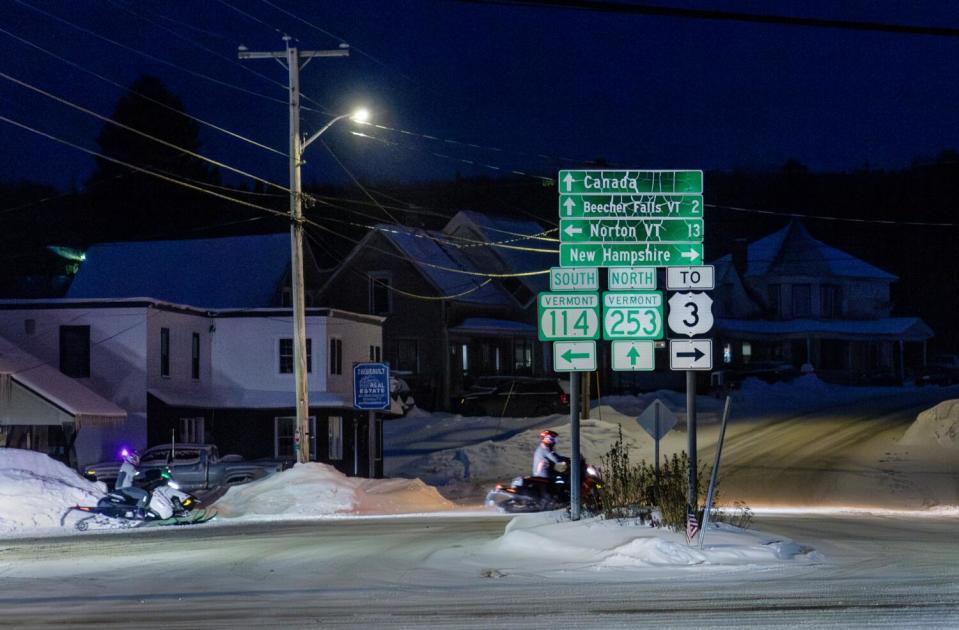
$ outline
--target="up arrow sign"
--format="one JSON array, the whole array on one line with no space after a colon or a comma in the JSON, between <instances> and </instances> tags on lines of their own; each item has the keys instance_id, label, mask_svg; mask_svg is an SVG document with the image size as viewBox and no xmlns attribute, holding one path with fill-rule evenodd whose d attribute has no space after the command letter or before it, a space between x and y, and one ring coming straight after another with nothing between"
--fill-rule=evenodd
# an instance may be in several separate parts
<instances>
[{"instance_id":1,"label":"up arrow sign","mask_svg":"<svg viewBox=\"0 0 959 630\"><path fill-rule=\"evenodd\" d=\"M576 204L572 197L567 197L563 205L566 210L567 216L571 216L574 208ZM571 176L567 175L567 179ZM569 185L567 182L567 188Z\"/></svg>"},{"instance_id":2,"label":"up arrow sign","mask_svg":"<svg viewBox=\"0 0 959 630\"><path fill-rule=\"evenodd\" d=\"M582 234L582 228L574 227L573 224L569 224L564 230L565 233L571 237L577 234Z\"/></svg>"},{"instance_id":3,"label":"up arrow sign","mask_svg":"<svg viewBox=\"0 0 959 630\"><path fill-rule=\"evenodd\" d=\"M575 181L571 173L567 173L566 177L563 180L569 193L572 189L572 186Z\"/></svg>"}]
</instances>

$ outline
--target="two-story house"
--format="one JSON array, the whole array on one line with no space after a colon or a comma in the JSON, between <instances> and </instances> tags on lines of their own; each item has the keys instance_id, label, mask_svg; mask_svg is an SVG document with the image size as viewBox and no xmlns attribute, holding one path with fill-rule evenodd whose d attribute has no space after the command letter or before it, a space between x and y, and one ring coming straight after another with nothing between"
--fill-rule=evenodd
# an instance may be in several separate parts
<instances>
[{"instance_id":1,"label":"two-story house","mask_svg":"<svg viewBox=\"0 0 959 630\"><path fill-rule=\"evenodd\" d=\"M537 340L536 317L536 293L548 289L548 269L555 264L557 245L536 222L463 211L456 214L440 232L395 225L376 225L343 261L321 290L321 301L331 306L384 317L384 356L394 372L408 381L418 405L431 409L446 409L451 396L485 375L540 375L549 372L549 357Z\"/></svg>"},{"instance_id":2,"label":"two-story house","mask_svg":"<svg viewBox=\"0 0 959 630\"><path fill-rule=\"evenodd\" d=\"M120 445L146 446L171 441L216 443L222 452L254 457L292 458L295 421L291 311L282 305L289 264L289 237L269 235L221 239L111 244L91 248L66 299L0 302L0 335L126 411L128 418L117 426L84 427L75 440L80 464L112 456ZM378 473L382 471L382 424L369 428L367 414L352 410L352 363L380 357L382 345L381 317L321 308L306 309L312 454L350 474L367 474L371 457Z\"/></svg>"},{"instance_id":3,"label":"two-story house","mask_svg":"<svg viewBox=\"0 0 959 630\"><path fill-rule=\"evenodd\" d=\"M903 380L908 368L922 366L925 360L925 343L934 333L919 317L893 317L890 287L897 277L814 238L800 222L794 220L782 229L752 243L738 242L732 253L715 261L717 283L714 308L717 318L715 334L720 355L715 363L719 367L738 367L759 361L784 361L811 369L824 378L845 382L863 382L882 374Z\"/></svg>"}]
</instances>

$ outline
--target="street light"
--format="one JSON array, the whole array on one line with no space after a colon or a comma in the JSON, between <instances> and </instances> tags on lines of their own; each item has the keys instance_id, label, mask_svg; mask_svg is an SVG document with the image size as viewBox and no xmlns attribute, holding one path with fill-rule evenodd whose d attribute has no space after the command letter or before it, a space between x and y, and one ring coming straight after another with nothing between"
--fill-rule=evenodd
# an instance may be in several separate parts
<instances>
[{"instance_id":1,"label":"street light","mask_svg":"<svg viewBox=\"0 0 959 630\"><path fill-rule=\"evenodd\" d=\"M300 169L303 162L302 157L304 150L338 121L349 118L358 122L365 122L369 117L369 112L362 108L350 113L336 116L320 129L305 140L301 140L298 131L298 109L296 116L296 124L291 135L291 244L292 250L291 273L291 291L294 333L294 377L296 385L296 408L298 461L302 463L310 461L310 432L308 395L307 342L305 320L305 310L303 268L303 225L301 176Z\"/></svg>"}]
</instances>

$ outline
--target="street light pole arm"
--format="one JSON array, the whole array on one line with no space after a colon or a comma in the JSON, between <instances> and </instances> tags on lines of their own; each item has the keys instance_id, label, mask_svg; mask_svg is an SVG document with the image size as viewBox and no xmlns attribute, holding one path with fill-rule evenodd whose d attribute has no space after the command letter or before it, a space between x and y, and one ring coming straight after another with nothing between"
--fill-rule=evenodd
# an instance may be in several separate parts
<instances>
[{"instance_id":1,"label":"street light pole arm","mask_svg":"<svg viewBox=\"0 0 959 630\"><path fill-rule=\"evenodd\" d=\"M348 117L352 114L342 114L334 118L319 130L313 134L302 143L301 148L301 152L306 149L309 145L330 128L334 124L340 120Z\"/></svg>"}]
</instances>

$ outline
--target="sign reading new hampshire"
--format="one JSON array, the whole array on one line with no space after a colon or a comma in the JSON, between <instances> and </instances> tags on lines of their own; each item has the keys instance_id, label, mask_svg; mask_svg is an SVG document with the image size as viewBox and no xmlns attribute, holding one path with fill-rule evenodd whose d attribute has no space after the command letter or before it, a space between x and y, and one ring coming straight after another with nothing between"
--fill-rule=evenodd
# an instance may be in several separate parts
<instances>
[{"instance_id":1,"label":"sign reading new hampshire","mask_svg":"<svg viewBox=\"0 0 959 630\"><path fill-rule=\"evenodd\" d=\"M354 408L367 410L388 409L390 405L390 381L389 366L384 363L356 363L353 368L354 380Z\"/></svg>"}]
</instances>

